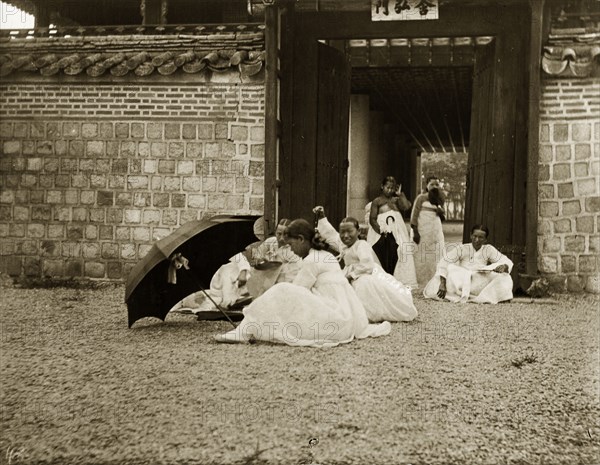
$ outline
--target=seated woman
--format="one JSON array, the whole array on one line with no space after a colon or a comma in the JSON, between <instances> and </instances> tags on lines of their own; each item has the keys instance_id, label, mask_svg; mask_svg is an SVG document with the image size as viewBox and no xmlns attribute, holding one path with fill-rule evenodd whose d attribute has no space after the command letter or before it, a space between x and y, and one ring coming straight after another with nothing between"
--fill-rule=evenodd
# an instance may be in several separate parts
<instances>
[{"instance_id":1,"label":"seated woman","mask_svg":"<svg viewBox=\"0 0 600 465\"><path fill-rule=\"evenodd\" d=\"M446 299L452 302L496 303L512 299L512 293L513 283L510 275L513 265L512 261L487 242L489 231L485 225L474 225L471 231L471 243L459 245L444 252L443 258L439 262L435 276L428 282L423 292L424 296L431 299L440 300Z\"/></svg>"},{"instance_id":2,"label":"seated woman","mask_svg":"<svg viewBox=\"0 0 600 465\"><path fill-rule=\"evenodd\" d=\"M370 203L369 218L369 229L367 240L377 255L384 270L406 286L417 287L417 280L412 252L413 247L403 218L400 212L409 209L411 204L402 193L400 187L393 176L388 176L383 181L381 187L382 193Z\"/></svg>"},{"instance_id":3,"label":"seated woman","mask_svg":"<svg viewBox=\"0 0 600 465\"><path fill-rule=\"evenodd\" d=\"M243 251L231 257L228 263L220 267L212 278L208 292L211 298L218 304L227 308L239 301L257 297L269 287L277 282L292 282L300 268L300 258L292 252L289 246L285 243L284 234L286 227L291 221L287 219L281 219L278 224L274 237L270 237L263 241L251 244ZM197 292L183 299L172 311L183 311L195 313L205 310L212 310L214 305L203 292ZM281 266L263 272L253 268L259 264L273 261L281 262ZM255 234L259 239L264 237L258 223L255 227ZM263 222L262 217L257 222Z\"/></svg>"},{"instance_id":4,"label":"seated woman","mask_svg":"<svg viewBox=\"0 0 600 465\"><path fill-rule=\"evenodd\" d=\"M358 221L350 217L343 219L339 227L339 235L327 219L323 207L315 207L315 212L319 218L317 229L324 239L340 251L340 259L344 265L344 272L366 310L369 321L373 322L390 321L412 321L417 315L417 311L414 305L410 289L406 287L392 276L384 271L370 245L364 240L358 239L359 233Z\"/></svg>"},{"instance_id":5,"label":"seated woman","mask_svg":"<svg viewBox=\"0 0 600 465\"><path fill-rule=\"evenodd\" d=\"M301 268L293 283L280 283L273 286L244 309L244 318L236 329L214 337L219 342L246 342L254 340L260 340L296 346L331 347L357 339L387 335L391 329L390 322L385 322L377 325L369 324L365 309L345 277L337 261L333 255L322 250L323 244L318 243L315 239L316 232L306 220L293 220L286 230L286 239L293 252L302 258Z\"/></svg>"}]
</instances>

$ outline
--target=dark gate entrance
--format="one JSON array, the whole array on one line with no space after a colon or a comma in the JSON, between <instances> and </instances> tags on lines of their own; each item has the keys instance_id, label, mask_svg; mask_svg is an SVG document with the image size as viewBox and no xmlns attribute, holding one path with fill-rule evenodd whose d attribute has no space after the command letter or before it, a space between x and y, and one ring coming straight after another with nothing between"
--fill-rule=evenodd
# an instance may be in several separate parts
<instances>
[{"instance_id":1,"label":"dark gate entrance","mask_svg":"<svg viewBox=\"0 0 600 465\"><path fill-rule=\"evenodd\" d=\"M324 48L317 44L319 40L443 37L493 36L493 43L478 48L474 68L474 82L465 228L465 240L473 223L486 223L490 228L492 242L515 262L514 279L522 268L525 250L527 161L528 81L528 34L530 13L529 6L515 3L505 7L494 2L481 4L460 4L452 5L446 4L438 21L372 22L369 11L343 12L296 11L282 34L282 92L281 105L282 139L280 161L279 216L311 218L310 210L314 204L323 203L329 208L333 220L337 222L345 213L345 191L343 155L347 138L347 122L330 120L327 111L340 112L343 98L335 92L346 88L346 79L340 79L333 88L326 78L332 71L327 72ZM341 62L334 66L341 74ZM330 137L339 137L340 141L334 142Z\"/></svg>"}]
</instances>

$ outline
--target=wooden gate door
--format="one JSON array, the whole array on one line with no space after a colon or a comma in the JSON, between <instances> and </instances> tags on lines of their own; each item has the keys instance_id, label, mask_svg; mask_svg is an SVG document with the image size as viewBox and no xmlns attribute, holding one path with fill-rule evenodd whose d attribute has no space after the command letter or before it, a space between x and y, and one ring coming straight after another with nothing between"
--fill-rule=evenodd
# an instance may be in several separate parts
<instances>
[{"instance_id":1,"label":"wooden gate door","mask_svg":"<svg viewBox=\"0 0 600 465\"><path fill-rule=\"evenodd\" d=\"M350 85L350 66L345 54L341 51L315 40L306 40L300 33L294 37L293 58L288 54L284 60L284 77L282 85L282 153L280 157L279 182L279 217L313 219L312 208L316 205L323 205L332 224L336 225L346 214Z\"/></svg>"},{"instance_id":2,"label":"wooden gate door","mask_svg":"<svg viewBox=\"0 0 600 465\"><path fill-rule=\"evenodd\" d=\"M350 67L345 54L336 49L318 42L318 71L319 75L317 101L317 112L315 202L325 207L328 217L335 227L346 214L348 155L349 108L350 94Z\"/></svg>"},{"instance_id":3,"label":"wooden gate door","mask_svg":"<svg viewBox=\"0 0 600 465\"><path fill-rule=\"evenodd\" d=\"M464 242L470 242L470 229L475 224L485 224L492 229L494 212L493 201L489 197L490 190L489 185L498 181L493 178L494 165L493 148L494 108L494 46L491 44L484 47L478 47L476 54L476 64L474 70L469 152L466 186L466 200L463 238Z\"/></svg>"}]
</instances>

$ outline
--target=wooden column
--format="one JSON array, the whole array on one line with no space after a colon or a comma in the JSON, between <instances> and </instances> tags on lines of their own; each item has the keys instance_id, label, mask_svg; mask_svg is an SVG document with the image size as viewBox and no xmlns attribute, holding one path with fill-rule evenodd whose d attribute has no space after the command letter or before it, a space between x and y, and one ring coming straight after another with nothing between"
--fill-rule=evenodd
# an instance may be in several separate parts
<instances>
[{"instance_id":1,"label":"wooden column","mask_svg":"<svg viewBox=\"0 0 600 465\"><path fill-rule=\"evenodd\" d=\"M528 136L527 147L528 152L527 163L526 208L526 270L528 275L534 275L538 274L537 257L537 233L538 211L538 174L539 152L539 129L540 119L539 115L541 66L541 56L543 41L544 6L545 0L529 0L531 12L530 23L530 39L528 75L528 113L527 132Z\"/></svg>"},{"instance_id":2,"label":"wooden column","mask_svg":"<svg viewBox=\"0 0 600 465\"><path fill-rule=\"evenodd\" d=\"M142 22L144 25L157 24L166 24L167 20L168 6L168 0L141 0L140 6L140 10L142 17Z\"/></svg>"},{"instance_id":3,"label":"wooden column","mask_svg":"<svg viewBox=\"0 0 600 465\"><path fill-rule=\"evenodd\" d=\"M48 28L50 25L50 10L47 3L47 0L44 0L35 2L35 9L34 13L35 21L35 28Z\"/></svg>"},{"instance_id":4,"label":"wooden column","mask_svg":"<svg viewBox=\"0 0 600 465\"><path fill-rule=\"evenodd\" d=\"M264 216L267 234L274 232L276 224L277 182L278 136L279 125L278 121L279 97L278 65L279 55L278 45L279 29L279 14L278 7L274 5L268 5L265 11L265 49L266 53L265 68L265 147L264 192Z\"/></svg>"}]
</instances>

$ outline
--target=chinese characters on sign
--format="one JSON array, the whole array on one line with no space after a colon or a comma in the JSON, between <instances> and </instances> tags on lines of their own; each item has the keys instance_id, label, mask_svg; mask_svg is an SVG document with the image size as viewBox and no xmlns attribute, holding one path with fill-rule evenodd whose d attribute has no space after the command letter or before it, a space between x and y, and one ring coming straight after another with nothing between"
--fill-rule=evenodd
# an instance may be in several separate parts
<instances>
[{"instance_id":1,"label":"chinese characters on sign","mask_svg":"<svg viewBox=\"0 0 600 465\"><path fill-rule=\"evenodd\" d=\"M438 0L371 0L371 5L372 21L379 21L404 20L427 20L438 19L438 15L439 9Z\"/></svg>"}]
</instances>

